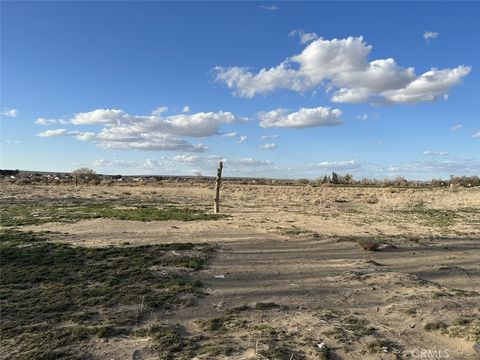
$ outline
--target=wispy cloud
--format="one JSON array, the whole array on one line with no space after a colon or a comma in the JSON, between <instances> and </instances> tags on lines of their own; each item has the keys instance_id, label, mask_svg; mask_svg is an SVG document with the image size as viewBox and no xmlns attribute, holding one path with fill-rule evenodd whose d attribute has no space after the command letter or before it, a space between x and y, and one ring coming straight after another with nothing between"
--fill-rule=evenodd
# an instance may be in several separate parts
<instances>
[{"instance_id":1,"label":"wispy cloud","mask_svg":"<svg viewBox=\"0 0 480 360\"><path fill-rule=\"evenodd\" d=\"M475 132L472 136L474 138L479 138L480 140L480 131Z\"/></svg>"},{"instance_id":2,"label":"wispy cloud","mask_svg":"<svg viewBox=\"0 0 480 360\"><path fill-rule=\"evenodd\" d=\"M163 160L169 161L173 161L197 166L201 165L205 165L210 166L215 164L219 161L222 161L230 166L237 166L241 165L243 166L247 165L256 167L261 166L267 166L272 164L272 162L268 160L260 160L249 157L245 158L235 159L231 159L225 158L219 155L208 155L204 156L183 154L185 155L176 155Z\"/></svg>"},{"instance_id":3,"label":"wispy cloud","mask_svg":"<svg viewBox=\"0 0 480 360\"><path fill-rule=\"evenodd\" d=\"M272 139L272 140L280 138L279 137L279 135L275 134L271 134L273 135L264 135L260 137L261 140L265 140Z\"/></svg>"},{"instance_id":4,"label":"wispy cloud","mask_svg":"<svg viewBox=\"0 0 480 360\"><path fill-rule=\"evenodd\" d=\"M19 113L19 110L17 109L11 109L5 108L3 112L2 113L3 116L13 118L17 117Z\"/></svg>"},{"instance_id":5,"label":"wispy cloud","mask_svg":"<svg viewBox=\"0 0 480 360\"><path fill-rule=\"evenodd\" d=\"M227 137L232 138L237 137L238 133L236 132L227 132L229 133L225 133L220 136L225 137Z\"/></svg>"},{"instance_id":6,"label":"wispy cloud","mask_svg":"<svg viewBox=\"0 0 480 360\"><path fill-rule=\"evenodd\" d=\"M347 161L331 161L333 162L328 161L320 162L321 163L308 164L308 167L315 169L317 169L327 171L344 171L357 170L361 168L361 164L360 164L353 160L349 160Z\"/></svg>"},{"instance_id":7,"label":"wispy cloud","mask_svg":"<svg viewBox=\"0 0 480 360\"><path fill-rule=\"evenodd\" d=\"M448 156L449 154L448 152L436 151L427 150L423 152L423 155L430 156Z\"/></svg>"},{"instance_id":8,"label":"wispy cloud","mask_svg":"<svg viewBox=\"0 0 480 360\"><path fill-rule=\"evenodd\" d=\"M99 159L101 160L96 160L92 162L91 166L97 168L122 167L131 167L138 166L138 163L133 161L119 160L111 160Z\"/></svg>"},{"instance_id":9,"label":"wispy cloud","mask_svg":"<svg viewBox=\"0 0 480 360\"><path fill-rule=\"evenodd\" d=\"M263 149L268 150L272 150L277 148L277 145L274 143L266 143L268 144L264 144L260 145L260 148Z\"/></svg>"},{"instance_id":10,"label":"wispy cloud","mask_svg":"<svg viewBox=\"0 0 480 360\"><path fill-rule=\"evenodd\" d=\"M215 154L209 155L183 154L168 157L164 156L154 159L150 158L143 161L119 160L110 160L102 159L96 160L89 164L82 164L82 166L90 166L103 172L112 173L134 174L151 173L195 175L202 174L211 174L216 168L219 161L224 161L225 170L229 175L252 176L262 176L258 174L263 171L264 176L274 170L273 161L257 159L251 157L237 158L226 158Z\"/></svg>"},{"instance_id":11,"label":"wispy cloud","mask_svg":"<svg viewBox=\"0 0 480 360\"><path fill-rule=\"evenodd\" d=\"M37 136L42 137L58 137L70 135L73 135L73 133L68 131L67 129L55 129L53 130L48 130L38 133Z\"/></svg>"},{"instance_id":12,"label":"wispy cloud","mask_svg":"<svg viewBox=\"0 0 480 360\"><path fill-rule=\"evenodd\" d=\"M447 160L433 159L422 161L415 161L398 167L397 171L404 174L413 173L459 174L459 175L478 174L480 170L480 160L476 159L451 159Z\"/></svg>"},{"instance_id":13,"label":"wispy cloud","mask_svg":"<svg viewBox=\"0 0 480 360\"><path fill-rule=\"evenodd\" d=\"M424 39L428 42L433 39L436 39L438 36L439 35L438 32L426 31L425 31L423 35Z\"/></svg>"},{"instance_id":14,"label":"wispy cloud","mask_svg":"<svg viewBox=\"0 0 480 360\"><path fill-rule=\"evenodd\" d=\"M152 115L159 116L164 113L168 111L168 107L164 106L159 106L161 107L158 107L152 111Z\"/></svg>"},{"instance_id":15,"label":"wispy cloud","mask_svg":"<svg viewBox=\"0 0 480 360\"><path fill-rule=\"evenodd\" d=\"M280 8L276 5L267 5L263 4L259 6L260 9L268 11L278 11L279 9Z\"/></svg>"},{"instance_id":16,"label":"wispy cloud","mask_svg":"<svg viewBox=\"0 0 480 360\"><path fill-rule=\"evenodd\" d=\"M240 136L238 141L236 142L240 144L241 144L245 142L248 138L247 136Z\"/></svg>"},{"instance_id":17,"label":"wispy cloud","mask_svg":"<svg viewBox=\"0 0 480 360\"><path fill-rule=\"evenodd\" d=\"M313 32L311 33L305 33L305 31L301 29L297 29L292 31L289 33L289 37L298 36L299 39L301 44L305 44L310 42L319 38L317 34Z\"/></svg>"},{"instance_id":18,"label":"wispy cloud","mask_svg":"<svg viewBox=\"0 0 480 360\"><path fill-rule=\"evenodd\" d=\"M450 130L450 131L454 132L462 128L463 126L462 124L458 124L456 125L451 127Z\"/></svg>"},{"instance_id":19,"label":"wispy cloud","mask_svg":"<svg viewBox=\"0 0 480 360\"><path fill-rule=\"evenodd\" d=\"M33 122L36 123L34 124L45 126L50 126L57 123L57 120L55 119L51 119L39 118Z\"/></svg>"}]
</instances>

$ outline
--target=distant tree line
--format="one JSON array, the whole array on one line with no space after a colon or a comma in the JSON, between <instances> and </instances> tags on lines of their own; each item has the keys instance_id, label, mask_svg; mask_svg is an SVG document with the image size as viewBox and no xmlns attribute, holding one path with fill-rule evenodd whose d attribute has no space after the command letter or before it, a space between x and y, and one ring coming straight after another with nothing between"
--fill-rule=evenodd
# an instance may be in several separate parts
<instances>
[{"instance_id":1,"label":"distant tree line","mask_svg":"<svg viewBox=\"0 0 480 360\"><path fill-rule=\"evenodd\" d=\"M14 170L1 170L0 168L0 176L17 176L19 174L19 170L18 169Z\"/></svg>"},{"instance_id":2,"label":"distant tree line","mask_svg":"<svg viewBox=\"0 0 480 360\"><path fill-rule=\"evenodd\" d=\"M348 174L342 175L332 171L331 175L323 175L312 181L305 179L298 179L297 184L305 184L320 185L325 184L346 185L369 186L424 186L441 187L456 186L471 187L480 186L480 176L451 176L448 180L438 179L432 179L429 181L406 180L403 176L398 176L394 178L374 179L365 177L359 180L355 180L352 174Z\"/></svg>"},{"instance_id":3,"label":"distant tree line","mask_svg":"<svg viewBox=\"0 0 480 360\"><path fill-rule=\"evenodd\" d=\"M350 184L354 183L353 179L353 175L350 174L340 175L333 171L331 175L325 175L322 177L320 177L315 181L321 184L329 183L336 184Z\"/></svg>"},{"instance_id":4,"label":"distant tree line","mask_svg":"<svg viewBox=\"0 0 480 360\"><path fill-rule=\"evenodd\" d=\"M480 186L480 177L478 176L455 176L451 175L449 180L436 179L432 179L431 182L432 186L460 186L469 187Z\"/></svg>"},{"instance_id":5,"label":"distant tree line","mask_svg":"<svg viewBox=\"0 0 480 360\"><path fill-rule=\"evenodd\" d=\"M44 173L24 172L17 170L0 169L0 180L23 185L41 183L49 185L70 184L112 185L114 183L144 183L181 182L211 182L213 178L206 176L152 176L154 175L142 176L101 175L89 168L81 168L75 170L70 173ZM331 185L358 186L398 186L402 187L417 186L446 187L453 186L473 187L480 186L480 176L452 176L448 179L433 179L426 181L407 180L401 176L394 178L374 179L365 177L359 180L354 179L353 175L348 173L343 175L333 172L328 175L323 175L314 180L305 179L305 178L295 180L281 179L249 178L225 178L225 181L241 184L262 185L310 185L317 186L325 184Z\"/></svg>"}]
</instances>

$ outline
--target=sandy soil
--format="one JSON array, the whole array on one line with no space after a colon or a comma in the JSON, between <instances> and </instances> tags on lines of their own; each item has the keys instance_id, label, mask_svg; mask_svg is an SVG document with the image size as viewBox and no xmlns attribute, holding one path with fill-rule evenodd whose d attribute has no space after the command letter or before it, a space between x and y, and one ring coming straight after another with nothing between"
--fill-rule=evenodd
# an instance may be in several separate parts
<instances>
[{"instance_id":1,"label":"sandy soil","mask_svg":"<svg viewBox=\"0 0 480 360\"><path fill-rule=\"evenodd\" d=\"M420 349L447 350L450 359L480 359L480 354L474 350L474 341L467 336L453 337L438 331L424 331L424 325L439 320L449 324L462 317L480 318L480 212L471 210L480 208L480 189L417 189L349 188L299 186L262 186L225 184L222 189L221 211L230 216L222 220L189 222L171 221L149 223L106 219L86 220L73 224L51 223L24 228L36 231L47 230L69 234L68 241L76 245L101 247L110 245L182 242L209 242L217 245L217 253L207 268L199 273L208 295L189 308L172 311L161 322L179 323L192 332L196 331L196 320L218 317L237 305L274 302L281 307L266 311L248 312L249 320L258 324L272 324L301 339L298 346L310 358L316 358L315 345L324 341L333 350L337 359L374 359L423 358ZM25 187L9 185L1 188L4 202L46 202L73 199L137 199L151 202L162 201L211 210L213 192L211 186L200 184L167 184L162 186L64 187ZM366 349L366 343L372 338L366 337L347 345L330 333L349 315L366 319L382 336L402 346L401 354L383 352L371 354ZM107 344L100 342L91 345L101 358L131 359L135 350L143 351L143 358L150 358L147 339L123 339ZM244 344L245 353L230 358L243 359L263 358L255 354L255 339L245 339L240 331L231 331L229 335ZM454 217L450 224L439 223L437 217L442 212L431 215L401 212L420 204L426 208L440 210ZM383 244L378 252L366 252L349 238L360 236L381 240ZM324 316L333 310L336 316Z\"/></svg>"}]
</instances>

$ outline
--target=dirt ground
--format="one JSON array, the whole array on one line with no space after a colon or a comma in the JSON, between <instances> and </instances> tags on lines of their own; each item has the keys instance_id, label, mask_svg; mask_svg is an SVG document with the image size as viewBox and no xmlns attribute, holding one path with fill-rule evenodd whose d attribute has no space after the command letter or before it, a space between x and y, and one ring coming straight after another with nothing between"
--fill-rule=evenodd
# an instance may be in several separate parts
<instances>
[{"instance_id":1,"label":"dirt ground","mask_svg":"<svg viewBox=\"0 0 480 360\"><path fill-rule=\"evenodd\" d=\"M221 189L221 211L229 216L216 221L161 221L143 222L107 219L82 220L75 223L50 223L22 227L26 230L67 233L70 244L93 247L181 242L213 243L217 250L209 265L198 273L208 295L189 307L169 311L159 322L180 325L190 333L198 332L198 319L212 319L232 314L232 309L248 305L238 316L249 326L256 329L259 338L237 326L226 326L212 336L220 341L230 341L241 350L233 355L213 355L207 358L232 359L264 359L283 358L262 350L267 336L262 329L274 328L275 336L302 352L309 359L320 359L319 343L329 347L331 359L412 359L419 358L480 359L480 350L474 350L480 334L480 188L419 189L245 185L226 184ZM209 184L171 184L159 186L30 186L2 185L2 201L10 203L84 199L92 200L125 198L172 203L211 211L213 190ZM156 358L149 350L149 338L120 337L112 342L95 341L89 345L98 358L109 359ZM382 243L377 251L366 251L359 246L357 239L377 240ZM448 328L430 326L439 323L447 324Z\"/></svg>"}]
</instances>

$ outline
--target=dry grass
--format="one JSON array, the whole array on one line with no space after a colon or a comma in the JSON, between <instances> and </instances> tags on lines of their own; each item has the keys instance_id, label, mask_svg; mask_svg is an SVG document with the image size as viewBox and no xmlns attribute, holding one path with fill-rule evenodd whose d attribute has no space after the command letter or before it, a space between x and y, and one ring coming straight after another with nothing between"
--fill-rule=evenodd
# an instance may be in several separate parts
<instances>
[{"instance_id":1,"label":"dry grass","mask_svg":"<svg viewBox=\"0 0 480 360\"><path fill-rule=\"evenodd\" d=\"M373 239L360 239L357 241L361 248L362 248L367 251L377 251L381 244L381 242L377 240Z\"/></svg>"},{"instance_id":2,"label":"dry grass","mask_svg":"<svg viewBox=\"0 0 480 360\"><path fill-rule=\"evenodd\" d=\"M2 220L22 231L47 232L43 241L30 234L22 239L7 239L3 262L2 283L9 287L1 291L3 338L11 336L0 350L1 358L28 358L22 350L35 343L42 352L48 347L67 357L117 358L206 359L305 359L328 358L357 359L397 358L412 348L449 348L461 358L474 357L473 343L479 339L479 279L480 189L406 189L246 185L224 184L221 195L221 208L228 216L210 222L213 187L208 184L165 183L160 186L21 186L10 184L0 188L2 206L6 209ZM218 250L205 265L201 243L214 244ZM319 351L318 343L326 344L328 355ZM51 209L39 217L37 209ZM439 315L447 328L437 324ZM65 214L53 208L68 208ZM20 321L25 325L15 327L15 321ZM186 217L199 217L185 223ZM56 308L56 316L48 312ZM224 273L222 280L214 277Z\"/></svg>"}]
</instances>

